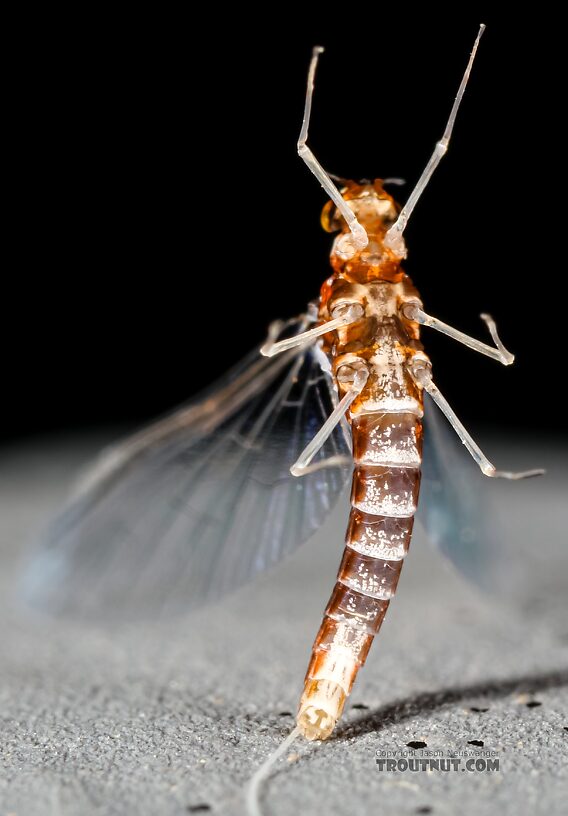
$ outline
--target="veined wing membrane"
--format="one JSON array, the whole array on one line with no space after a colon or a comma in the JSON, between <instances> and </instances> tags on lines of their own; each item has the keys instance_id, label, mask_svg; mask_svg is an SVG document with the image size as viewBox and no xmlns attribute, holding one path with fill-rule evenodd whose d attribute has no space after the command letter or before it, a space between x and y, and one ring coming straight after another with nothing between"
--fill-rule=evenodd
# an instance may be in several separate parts
<instances>
[{"instance_id":1,"label":"veined wing membrane","mask_svg":"<svg viewBox=\"0 0 568 816\"><path fill-rule=\"evenodd\" d=\"M27 572L24 591L33 604L53 612L100 617L135 617L188 610L237 587L291 553L321 525L334 504L351 472L349 441L343 427L339 426L315 459L321 461L334 456L335 466L323 467L296 480L288 470L334 407L335 398L330 376L322 370L319 348L306 346L272 358L261 358L257 351L196 402L184 407L106 452L81 481L75 494L53 524ZM288 331L297 334L305 328L304 320L294 321Z\"/></svg>"},{"instance_id":2,"label":"veined wing membrane","mask_svg":"<svg viewBox=\"0 0 568 816\"><path fill-rule=\"evenodd\" d=\"M536 592L535 575L514 529L509 509L515 501L522 501L522 491L528 489L525 483L491 479L483 476L458 439L429 395L425 394L423 471L418 516L430 539L460 572L472 583L503 600L513 601L518 605L526 601L528 591ZM510 495L514 491L518 499ZM541 578L544 572L540 564Z\"/></svg>"}]
</instances>

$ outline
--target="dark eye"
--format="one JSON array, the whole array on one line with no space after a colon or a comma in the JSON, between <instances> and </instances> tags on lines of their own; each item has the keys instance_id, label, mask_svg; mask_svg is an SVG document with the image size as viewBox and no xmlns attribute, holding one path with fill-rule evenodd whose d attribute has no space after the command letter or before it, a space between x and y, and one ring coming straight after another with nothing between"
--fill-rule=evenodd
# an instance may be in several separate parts
<instances>
[{"instance_id":1,"label":"dark eye","mask_svg":"<svg viewBox=\"0 0 568 816\"><path fill-rule=\"evenodd\" d=\"M338 213L333 201L329 201L324 207L321 214L321 225L325 231L331 233L341 229L341 217Z\"/></svg>"}]
</instances>

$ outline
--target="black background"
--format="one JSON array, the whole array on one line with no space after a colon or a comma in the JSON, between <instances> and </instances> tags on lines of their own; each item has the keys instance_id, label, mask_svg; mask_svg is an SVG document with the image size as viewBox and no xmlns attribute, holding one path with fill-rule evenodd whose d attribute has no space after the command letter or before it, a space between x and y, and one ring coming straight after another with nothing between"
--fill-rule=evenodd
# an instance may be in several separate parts
<instances>
[{"instance_id":1,"label":"black background","mask_svg":"<svg viewBox=\"0 0 568 816\"><path fill-rule=\"evenodd\" d=\"M410 182L399 194L406 198L441 134L480 21L488 23L448 154L416 210L406 233L409 255L406 268L420 290L427 310L476 337L488 339L478 314L486 309L495 315L505 344L518 355L515 365L507 369L429 331L425 338L438 382L465 422L493 423L505 433L512 424L533 434L562 427L564 420L557 389L566 365L563 336L566 253L563 207L554 203L563 190L564 149L559 117L565 100L562 30L548 17L500 21L477 11L418 19L405 7L386 15L380 7L346 6L341 17L321 5L316 23L299 17L295 3L276 16L241 8L206 21L166 15L34 20L33 30L19 30L22 48L13 71L14 111L6 126L13 145L7 157L16 182L10 193L4 279L2 434L11 438L100 424L141 422L188 398L262 339L268 321L300 312L327 276L330 239L318 226L325 195L296 154L310 49L316 41L326 47L317 79L310 143L325 168L350 177L403 176Z\"/></svg>"}]
</instances>

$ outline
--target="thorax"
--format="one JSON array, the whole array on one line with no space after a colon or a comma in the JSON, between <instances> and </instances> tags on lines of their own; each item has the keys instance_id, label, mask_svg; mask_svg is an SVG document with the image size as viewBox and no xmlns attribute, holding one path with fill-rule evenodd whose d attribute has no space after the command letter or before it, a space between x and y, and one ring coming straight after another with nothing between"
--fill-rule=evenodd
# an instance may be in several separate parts
<instances>
[{"instance_id":1,"label":"thorax","mask_svg":"<svg viewBox=\"0 0 568 816\"><path fill-rule=\"evenodd\" d=\"M360 276L363 280L356 280L339 269L323 284L320 305L320 320L330 319L337 307L349 303L359 303L365 312L359 320L324 337L324 349L329 356L334 374L345 365L355 368L364 365L368 368L369 378L365 387L351 408L351 415L370 412L408 412L422 415L422 397L408 370L408 362L416 352L422 352L418 324L405 318L400 307L408 300L418 298L418 293L409 277L398 267L394 280L375 278L369 273ZM338 381L340 395L346 386Z\"/></svg>"}]
</instances>

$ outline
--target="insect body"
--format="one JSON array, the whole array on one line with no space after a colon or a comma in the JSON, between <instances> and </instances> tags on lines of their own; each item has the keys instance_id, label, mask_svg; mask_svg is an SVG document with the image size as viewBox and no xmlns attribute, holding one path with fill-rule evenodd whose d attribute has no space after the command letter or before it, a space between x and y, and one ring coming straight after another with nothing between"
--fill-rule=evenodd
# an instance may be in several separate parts
<instances>
[{"instance_id":1,"label":"insect body","mask_svg":"<svg viewBox=\"0 0 568 816\"><path fill-rule=\"evenodd\" d=\"M354 469L347 544L335 586L315 643L297 720L307 738L325 738L332 732L359 668L363 663L396 589L404 557L409 546L420 481L423 403L421 390L412 375L413 368L429 365L419 340L419 324L404 315L404 304L418 302L418 293L400 267L400 258L384 245L385 232L396 221L397 207L378 179L372 184L349 183L342 194L368 235L368 246L356 251L351 245L347 224L335 241L332 258L335 273L322 289L320 318L325 321L356 306L362 311L361 318L325 338L340 396L350 391L358 380L357 395L350 408L349 417L352 430ZM329 205L324 212L324 224L331 229L336 218Z\"/></svg>"}]
</instances>

